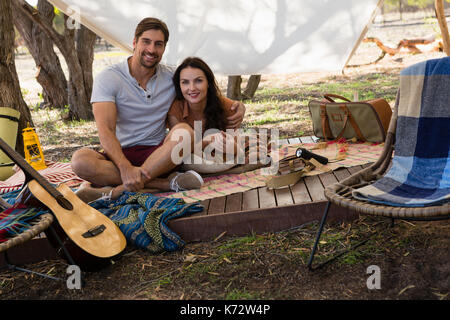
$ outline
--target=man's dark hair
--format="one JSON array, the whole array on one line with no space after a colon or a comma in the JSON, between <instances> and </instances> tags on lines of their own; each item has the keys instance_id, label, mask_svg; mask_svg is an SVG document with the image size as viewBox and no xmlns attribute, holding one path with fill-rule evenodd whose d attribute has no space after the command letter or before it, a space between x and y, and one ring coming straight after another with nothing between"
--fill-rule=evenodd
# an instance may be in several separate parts
<instances>
[{"instance_id":1,"label":"man's dark hair","mask_svg":"<svg viewBox=\"0 0 450 320\"><path fill-rule=\"evenodd\" d=\"M169 31L167 25L162 21L156 18L149 17L142 20L141 20L137 26L135 32L135 37L137 42L139 38L145 31L150 30L159 30L163 32L165 39L165 43L166 45L169 39Z\"/></svg>"}]
</instances>

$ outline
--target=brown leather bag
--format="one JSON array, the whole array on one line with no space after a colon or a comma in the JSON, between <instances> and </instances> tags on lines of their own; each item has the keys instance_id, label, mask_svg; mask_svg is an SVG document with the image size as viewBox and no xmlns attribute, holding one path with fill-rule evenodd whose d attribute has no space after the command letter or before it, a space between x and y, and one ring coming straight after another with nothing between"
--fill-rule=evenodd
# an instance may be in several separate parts
<instances>
[{"instance_id":1,"label":"brown leather bag","mask_svg":"<svg viewBox=\"0 0 450 320\"><path fill-rule=\"evenodd\" d=\"M353 102L344 97L333 94L324 94L325 101L314 100L310 101L308 105L312 120L314 133L318 137L327 140L337 140L341 138L350 139L356 137L359 141L378 142L384 142L392 114L391 106L383 99ZM343 102L337 102L332 98L343 100Z\"/></svg>"}]
</instances>

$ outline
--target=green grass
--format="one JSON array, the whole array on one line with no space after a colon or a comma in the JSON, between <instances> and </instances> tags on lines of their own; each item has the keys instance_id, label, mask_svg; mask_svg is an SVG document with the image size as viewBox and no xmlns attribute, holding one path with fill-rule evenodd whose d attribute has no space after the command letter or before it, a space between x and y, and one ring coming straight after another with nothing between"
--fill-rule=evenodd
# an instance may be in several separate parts
<instances>
[{"instance_id":1,"label":"green grass","mask_svg":"<svg viewBox=\"0 0 450 320\"><path fill-rule=\"evenodd\" d=\"M225 300L247 300L258 299L259 297L258 293L248 292L245 290L233 289L232 291L227 293L225 297Z\"/></svg>"},{"instance_id":2,"label":"green grass","mask_svg":"<svg viewBox=\"0 0 450 320\"><path fill-rule=\"evenodd\" d=\"M312 125L308 108L308 103L312 100L322 100L324 94L329 93L341 95L353 101L356 93L359 101L368 100L378 98L383 98L393 106L398 88L398 74L394 72L392 73L375 73L367 74L353 78L342 76L334 76L320 82L313 84L296 85L281 88L268 85L262 86L257 90L254 97L250 100L245 100L246 110L246 116L244 120L244 125L248 127L269 127L281 129L280 136L287 137L296 137L304 135L312 134Z\"/></svg>"}]
</instances>

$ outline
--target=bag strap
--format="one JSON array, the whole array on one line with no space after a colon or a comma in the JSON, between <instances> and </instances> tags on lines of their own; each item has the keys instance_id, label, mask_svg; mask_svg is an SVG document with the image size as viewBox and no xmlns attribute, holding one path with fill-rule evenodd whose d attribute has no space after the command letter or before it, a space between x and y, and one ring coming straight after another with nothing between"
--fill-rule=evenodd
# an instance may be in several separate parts
<instances>
[{"instance_id":1,"label":"bag strap","mask_svg":"<svg viewBox=\"0 0 450 320\"><path fill-rule=\"evenodd\" d=\"M326 105L320 105L320 112L322 129L322 133L325 140L326 141L328 141L328 138L329 136L331 140L333 138L332 135L331 129L329 123L328 116L326 110Z\"/></svg>"},{"instance_id":2,"label":"bag strap","mask_svg":"<svg viewBox=\"0 0 450 320\"><path fill-rule=\"evenodd\" d=\"M305 167L301 170L282 175L275 175L271 177L267 182L266 180L266 186L270 189L275 189L289 186L290 185L294 185L307 173L313 170L314 170L315 166L309 161L305 161Z\"/></svg>"},{"instance_id":3,"label":"bag strap","mask_svg":"<svg viewBox=\"0 0 450 320\"><path fill-rule=\"evenodd\" d=\"M334 103L335 101L331 98L335 98L343 100L348 102L352 102L350 100L342 96L334 94L326 93L328 94L324 94L324 98L328 100L329 101Z\"/></svg>"},{"instance_id":4,"label":"bag strap","mask_svg":"<svg viewBox=\"0 0 450 320\"><path fill-rule=\"evenodd\" d=\"M346 105L343 105L339 107L344 111L345 115L345 119L343 127L341 131L336 138L336 140L339 140L343 135L348 122L351 124L359 140L363 141L367 141L366 140L359 127L352 115L350 111Z\"/></svg>"},{"instance_id":5,"label":"bag strap","mask_svg":"<svg viewBox=\"0 0 450 320\"><path fill-rule=\"evenodd\" d=\"M294 185L301 179L305 172L302 170L295 172L284 175L276 176L271 177L266 183L266 187L270 189L275 189L288 186L290 185Z\"/></svg>"}]
</instances>

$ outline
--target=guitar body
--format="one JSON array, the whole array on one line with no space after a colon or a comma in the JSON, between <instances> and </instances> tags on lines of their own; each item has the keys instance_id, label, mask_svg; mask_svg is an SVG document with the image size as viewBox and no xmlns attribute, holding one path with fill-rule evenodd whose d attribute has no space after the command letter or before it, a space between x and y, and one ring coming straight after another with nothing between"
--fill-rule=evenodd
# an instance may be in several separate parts
<instances>
[{"instance_id":1,"label":"guitar body","mask_svg":"<svg viewBox=\"0 0 450 320\"><path fill-rule=\"evenodd\" d=\"M0 138L0 149L22 169L25 175L25 181L23 190L17 198L16 202L35 207L44 207L52 211L55 217L52 227L45 231L48 239L61 257L79 266L82 270L91 271L101 269L110 263L110 259L123 251L126 246L126 239L118 227L107 217L100 212L86 204L73 193L70 188L63 184L55 188L33 168L14 150Z\"/></svg>"},{"instance_id":2,"label":"guitar body","mask_svg":"<svg viewBox=\"0 0 450 320\"><path fill-rule=\"evenodd\" d=\"M107 217L100 212L86 204L75 195L70 188L63 184L60 185L56 188L73 207L71 210L66 209L53 197L36 181L32 179L27 186L29 191L42 205L51 210L56 218L53 226L56 233L74 261L82 270L93 271L104 267L110 263L110 258L116 256L126 248L126 240L123 234L117 226ZM57 240L55 235L50 230L46 230L47 237L52 245L56 248L59 255L67 260L69 260L63 249ZM26 201L30 204L30 199Z\"/></svg>"}]
</instances>

